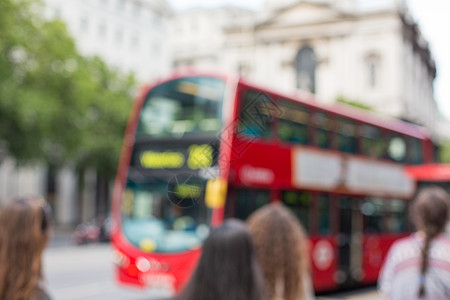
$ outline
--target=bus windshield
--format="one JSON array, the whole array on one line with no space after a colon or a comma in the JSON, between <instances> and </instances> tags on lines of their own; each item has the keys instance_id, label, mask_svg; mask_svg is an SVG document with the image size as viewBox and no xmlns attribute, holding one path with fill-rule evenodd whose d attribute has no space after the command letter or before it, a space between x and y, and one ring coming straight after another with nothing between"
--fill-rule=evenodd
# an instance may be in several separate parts
<instances>
[{"instance_id":1,"label":"bus windshield","mask_svg":"<svg viewBox=\"0 0 450 300\"><path fill-rule=\"evenodd\" d=\"M222 79L207 77L188 77L167 82L152 89L148 94L145 100L140 117L137 132L137 136L166 137L173 137L178 138L188 135L198 134L212 132L216 132L220 129L221 121L221 108L225 87L225 83Z\"/></svg>"},{"instance_id":2,"label":"bus windshield","mask_svg":"<svg viewBox=\"0 0 450 300\"><path fill-rule=\"evenodd\" d=\"M209 221L208 210L203 201L198 200L203 198L203 187L200 181L195 183L191 180L188 184L179 184L175 186L170 183L159 182L135 183L128 183L125 191L122 210L123 216L123 231L128 240L134 245L147 252L173 253L198 248L209 233Z\"/></svg>"}]
</instances>

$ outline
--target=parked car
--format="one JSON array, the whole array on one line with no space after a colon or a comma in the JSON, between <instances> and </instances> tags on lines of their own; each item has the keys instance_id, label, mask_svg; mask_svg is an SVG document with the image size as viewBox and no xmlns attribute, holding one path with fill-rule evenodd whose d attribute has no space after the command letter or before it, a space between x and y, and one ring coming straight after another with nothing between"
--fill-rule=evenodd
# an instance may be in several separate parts
<instances>
[{"instance_id":1,"label":"parked car","mask_svg":"<svg viewBox=\"0 0 450 300\"><path fill-rule=\"evenodd\" d=\"M77 225L72 235L72 240L78 245L97 242L109 242L110 238L110 234L111 220L110 216L99 215L99 216L84 223Z\"/></svg>"}]
</instances>

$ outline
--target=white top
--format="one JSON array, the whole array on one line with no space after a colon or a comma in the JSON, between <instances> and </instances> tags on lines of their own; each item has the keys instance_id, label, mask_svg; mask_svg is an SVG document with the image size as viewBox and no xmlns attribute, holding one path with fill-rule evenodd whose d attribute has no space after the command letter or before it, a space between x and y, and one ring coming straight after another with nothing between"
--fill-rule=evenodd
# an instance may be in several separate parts
<instances>
[{"instance_id":1,"label":"white top","mask_svg":"<svg viewBox=\"0 0 450 300\"><path fill-rule=\"evenodd\" d=\"M423 237L415 233L394 243L389 252L380 274L378 285L381 292L384 296L391 300L413 300L418 299L418 293L420 277L420 270L422 258L421 252L423 247ZM425 296L420 300L446 300L450 299L450 237L445 234L441 234L431 241L428 260L428 269L425 275Z\"/></svg>"}]
</instances>

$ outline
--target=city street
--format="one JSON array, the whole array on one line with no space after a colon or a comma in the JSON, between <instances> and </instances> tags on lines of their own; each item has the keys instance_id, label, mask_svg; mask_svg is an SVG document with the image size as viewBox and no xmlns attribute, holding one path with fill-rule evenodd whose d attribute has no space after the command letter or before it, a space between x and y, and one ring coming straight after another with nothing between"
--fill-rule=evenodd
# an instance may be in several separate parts
<instances>
[{"instance_id":1,"label":"city street","mask_svg":"<svg viewBox=\"0 0 450 300\"><path fill-rule=\"evenodd\" d=\"M44 270L48 289L54 300L97 300L101 299L116 300L139 300L160 298L163 295L153 292L119 286L115 281L113 277L113 266L110 259L112 249L109 244L93 244L81 246L77 246L70 243L68 239L61 238L53 240L49 248L44 252ZM339 299L359 300L357 299L372 300L382 300L372 288L369 288L356 291L326 295L317 298L322 300Z\"/></svg>"}]
</instances>

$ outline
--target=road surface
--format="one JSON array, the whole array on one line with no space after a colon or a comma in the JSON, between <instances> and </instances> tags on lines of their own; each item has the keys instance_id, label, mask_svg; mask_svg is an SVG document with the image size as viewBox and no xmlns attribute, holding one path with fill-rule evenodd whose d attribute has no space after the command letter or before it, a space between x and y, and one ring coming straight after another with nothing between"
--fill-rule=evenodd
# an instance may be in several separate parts
<instances>
[{"instance_id":1,"label":"road surface","mask_svg":"<svg viewBox=\"0 0 450 300\"><path fill-rule=\"evenodd\" d=\"M113 266L110 259L112 249L109 244L94 244L82 246L71 245L68 241L67 243L54 243L44 252L44 272L49 292L54 300L100 300L104 299L113 300L151 300L162 296L154 292L125 287L119 285L114 281L113 274ZM358 300L362 299L367 300L383 300L372 287L361 290L343 293L324 295L317 298L321 300L340 299Z\"/></svg>"}]
</instances>

